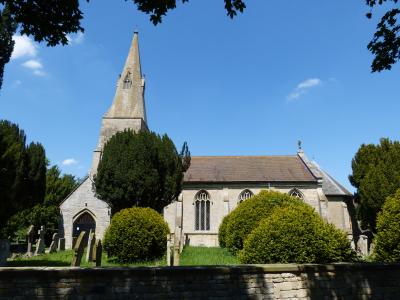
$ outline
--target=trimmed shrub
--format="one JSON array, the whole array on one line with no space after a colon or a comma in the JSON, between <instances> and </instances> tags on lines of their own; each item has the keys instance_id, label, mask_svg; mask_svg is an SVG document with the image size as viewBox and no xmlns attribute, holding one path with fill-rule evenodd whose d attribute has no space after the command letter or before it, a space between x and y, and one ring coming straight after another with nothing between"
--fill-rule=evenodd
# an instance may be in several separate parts
<instances>
[{"instance_id":1,"label":"trimmed shrub","mask_svg":"<svg viewBox=\"0 0 400 300\"><path fill-rule=\"evenodd\" d=\"M115 258L118 262L127 263L138 261L144 261L151 260L162 257L165 254L167 245L167 234L170 232L168 226L161 215L151 208L145 208L135 207L133 208L123 209L112 217L111 223L106 232L104 240L104 247L109 257Z\"/></svg>"},{"instance_id":2,"label":"trimmed shrub","mask_svg":"<svg viewBox=\"0 0 400 300\"><path fill-rule=\"evenodd\" d=\"M223 238L225 246L231 252L235 254L237 251L243 248L243 242L247 236L258 224L261 220L269 216L275 207L285 205L291 203L294 205L306 205L299 199L279 192L263 190L258 194L244 201L238 205L236 209L229 214L229 219L226 224L225 235Z\"/></svg>"},{"instance_id":3,"label":"trimmed shrub","mask_svg":"<svg viewBox=\"0 0 400 300\"><path fill-rule=\"evenodd\" d=\"M377 223L377 233L375 239L375 251L374 255L375 260L379 261L388 262L400 262L400 189L392 196L387 197L382 211L378 214Z\"/></svg>"},{"instance_id":4,"label":"trimmed shrub","mask_svg":"<svg viewBox=\"0 0 400 300\"><path fill-rule=\"evenodd\" d=\"M226 241L225 243L227 230L227 225L229 221L229 218L230 214L227 214L223 219L219 227L218 236L219 246L223 248L227 247L226 246Z\"/></svg>"},{"instance_id":5,"label":"trimmed shrub","mask_svg":"<svg viewBox=\"0 0 400 300\"><path fill-rule=\"evenodd\" d=\"M325 223L314 210L313 208L307 205L289 205L282 207L276 208L269 217L261 221L256 229L254 229L244 242L244 247L239 254L239 259L241 263L261 264L268 263L325 263L332 262L351 261L355 260L356 256L355 252L351 249L350 242L346 237L345 233L336 228L331 224Z\"/></svg>"}]
</instances>

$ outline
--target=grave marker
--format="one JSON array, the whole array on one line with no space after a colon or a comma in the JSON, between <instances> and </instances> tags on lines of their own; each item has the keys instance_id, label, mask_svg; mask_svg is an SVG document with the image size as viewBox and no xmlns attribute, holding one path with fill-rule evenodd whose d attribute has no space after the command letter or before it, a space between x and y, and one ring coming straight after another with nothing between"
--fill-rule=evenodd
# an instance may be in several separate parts
<instances>
[{"instance_id":1,"label":"grave marker","mask_svg":"<svg viewBox=\"0 0 400 300\"><path fill-rule=\"evenodd\" d=\"M38 231L39 237L38 241L37 239L35 254L34 254L35 256L46 253L45 252L45 245L44 241L45 229L43 225L42 225L40 230Z\"/></svg>"},{"instance_id":2,"label":"grave marker","mask_svg":"<svg viewBox=\"0 0 400 300\"><path fill-rule=\"evenodd\" d=\"M80 266L83 253L84 249L84 239L86 232L82 230L75 244L74 249L74 256L72 261L71 264L72 267Z\"/></svg>"},{"instance_id":3,"label":"grave marker","mask_svg":"<svg viewBox=\"0 0 400 300\"><path fill-rule=\"evenodd\" d=\"M93 250L92 250L95 245L96 239L95 234L96 233L92 232L92 228L89 233L87 248L86 259L87 262L89 262L93 260Z\"/></svg>"},{"instance_id":4,"label":"grave marker","mask_svg":"<svg viewBox=\"0 0 400 300\"><path fill-rule=\"evenodd\" d=\"M51 245L50 246L49 253L53 253L57 251L57 248L59 240L58 233L54 233L52 239Z\"/></svg>"},{"instance_id":5,"label":"grave marker","mask_svg":"<svg viewBox=\"0 0 400 300\"><path fill-rule=\"evenodd\" d=\"M27 232L27 251L26 255L29 257L31 257L33 254L32 249L32 245L34 241L34 234L35 234L34 230L34 226L32 225L31 224Z\"/></svg>"}]
</instances>

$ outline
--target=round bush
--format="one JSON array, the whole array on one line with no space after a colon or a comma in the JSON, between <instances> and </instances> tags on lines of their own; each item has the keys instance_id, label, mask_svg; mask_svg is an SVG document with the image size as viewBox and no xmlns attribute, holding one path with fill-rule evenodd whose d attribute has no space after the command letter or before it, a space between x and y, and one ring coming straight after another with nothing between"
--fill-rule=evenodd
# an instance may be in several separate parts
<instances>
[{"instance_id":1,"label":"round bush","mask_svg":"<svg viewBox=\"0 0 400 300\"><path fill-rule=\"evenodd\" d=\"M375 260L379 261L388 262L400 262L400 190L396 190L398 191L392 196L387 197L384 205L382 211L378 214L377 223L377 233L375 237L375 250L374 252Z\"/></svg>"},{"instance_id":2,"label":"round bush","mask_svg":"<svg viewBox=\"0 0 400 300\"><path fill-rule=\"evenodd\" d=\"M280 192L270 191L263 190L258 194L244 201L238 205L236 209L229 214L229 219L226 224L224 242L226 247L230 252L234 253L243 248L243 242L247 236L258 224L261 220L269 216L275 207L285 205L291 203L294 205L306 205L299 199Z\"/></svg>"},{"instance_id":3,"label":"round bush","mask_svg":"<svg viewBox=\"0 0 400 300\"><path fill-rule=\"evenodd\" d=\"M226 241L225 243L226 238L227 226L229 219L230 214L227 214L223 219L219 227L218 236L219 246L225 248L226 246Z\"/></svg>"},{"instance_id":4,"label":"round bush","mask_svg":"<svg viewBox=\"0 0 400 300\"><path fill-rule=\"evenodd\" d=\"M290 205L282 207L276 208L272 214L267 218L261 221L258 226L248 236L244 243L244 247L239 254L239 259L241 263L259 264L272 263L322 263L346 261L353 261L355 258L355 252L351 249L350 242L346 237L345 233L336 228L331 224L325 223L314 210L314 209L307 205L297 206Z\"/></svg>"},{"instance_id":5,"label":"round bush","mask_svg":"<svg viewBox=\"0 0 400 300\"><path fill-rule=\"evenodd\" d=\"M137 261L141 261L150 260L161 257L165 254L167 245L167 234L170 232L168 226L161 215L151 208L146 208L135 207L124 209L115 214L112 218L111 223L106 232L104 240L104 247L109 257L114 257L117 261L125 263Z\"/></svg>"}]
</instances>

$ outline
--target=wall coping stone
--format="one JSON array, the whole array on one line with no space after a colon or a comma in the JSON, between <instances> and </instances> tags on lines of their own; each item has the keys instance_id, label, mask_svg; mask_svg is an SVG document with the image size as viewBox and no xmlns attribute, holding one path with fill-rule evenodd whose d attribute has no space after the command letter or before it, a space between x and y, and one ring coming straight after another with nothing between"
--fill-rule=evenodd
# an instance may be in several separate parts
<instances>
[{"instance_id":1,"label":"wall coping stone","mask_svg":"<svg viewBox=\"0 0 400 300\"><path fill-rule=\"evenodd\" d=\"M223 275L236 274L291 273L325 272L348 271L353 272L359 270L363 271L370 270L400 270L400 263L336 263L334 264L276 264L254 265L238 265L216 266L197 266L155 267L100 267L92 268L70 267L0 267L0 278L6 278L16 273L20 276L31 276L35 273L41 274L37 276L61 276L65 277L86 276L97 276L101 275L108 276L107 274L113 273L117 276L140 275L140 276L167 275L174 276L194 274L219 274Z\"/></svg>"}]
</instances>

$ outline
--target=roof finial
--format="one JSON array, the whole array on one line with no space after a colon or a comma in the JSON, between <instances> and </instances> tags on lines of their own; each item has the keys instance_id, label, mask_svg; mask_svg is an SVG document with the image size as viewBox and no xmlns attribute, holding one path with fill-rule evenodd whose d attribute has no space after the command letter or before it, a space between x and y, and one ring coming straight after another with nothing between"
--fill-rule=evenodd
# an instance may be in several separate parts
<instances>
[{"instance_id":1,"label":"roof finial","mask_svg":"<svg viewBox=\"0 0 400 300\"><path fill-rule=\"evenodd\" d=\"M302 147L302 141L300 140L299 139L297 143L298 145L298 153L301 152L303 152Z\"/></svg>"},{"instance_id":2,"label":"roof finial","mask_svg":"<svg viewBox=\"0 0 400 300\"><path fill-rule=\"evenodd\" d=\"M136 25L134 29L134 34L138 34L138 26Z\"/></svg>"}]
</instances>

